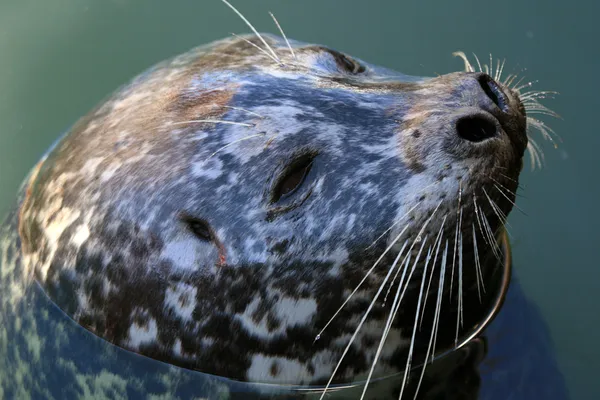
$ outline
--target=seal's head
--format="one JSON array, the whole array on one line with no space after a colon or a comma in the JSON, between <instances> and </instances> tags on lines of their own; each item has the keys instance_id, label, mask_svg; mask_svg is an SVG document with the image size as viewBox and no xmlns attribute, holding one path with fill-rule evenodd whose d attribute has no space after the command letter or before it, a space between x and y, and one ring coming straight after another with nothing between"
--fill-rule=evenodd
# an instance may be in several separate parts
<instances>
[{"instance_id":1,"label":"seal's head","mask_svg":"<svg viewBox=\"0 0 600 400\"><path fill-rule=\"evenodd\" d=\"M326 47L292 42L290 52L284 39L266 35L220 41L165 62L138 77L78 123L40 163L31 178L21 210L19 225L24 261L51 299L72 318L99 336L122 347L174 364L240 380L298 384L326 383L335 371L334 382L349 382L366 375L374 364L374 377L401 371L415 354L435 353L429 338L436 337L438 349L455 341L456 312L469 314L468 289L478 287L496 264L496 235L512 205L527 141L525 111L517 93L482 72L459 72L432 78L410 77L362 62Z\"/></svg>"}]
</instances>

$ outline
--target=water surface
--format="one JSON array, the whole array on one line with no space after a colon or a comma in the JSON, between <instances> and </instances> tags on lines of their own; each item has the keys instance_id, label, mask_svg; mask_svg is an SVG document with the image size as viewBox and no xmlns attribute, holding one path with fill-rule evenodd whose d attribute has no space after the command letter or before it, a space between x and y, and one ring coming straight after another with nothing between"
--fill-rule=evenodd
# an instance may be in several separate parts
<instances>
[{"instance_id":1,"label":"water surface","mask_svg":"<svg viewBox=\"0 0 600 400\"><path fill-rule=\"evenodd\" d=\"M559 97L545 103L562 116L559 120L546 120L564 140L557 150L546 144L546 168L534 173L525 168L520 206L528 215L515 211L510 219L516 271L527 295L538 304L550 328L558 359L573 399L599 399L600 391L596 376L600 365L600 345L596 339L600 328L600 271L597 252L599 217L597 209L600 138L598 131L598 77L600 54L597 49L599 3L592 1L560 1L508 0L497 2L466 1L330 0L277 1L239 0L235 3L261 31L277 32L267 12L273 10L289 36L307 42L323 43L358 57L408 74L433 76L462 68L461 61L450 56L457 50L508 59L506 72L523 71L529 80L538 81L533 88L559 91ZM157 0L0 0L0 213L5 213L24 175L57 136L116 87L155 62L234 32L247 32L245 25L218 0L161 1Z\"/></svg>"}]
</instances>

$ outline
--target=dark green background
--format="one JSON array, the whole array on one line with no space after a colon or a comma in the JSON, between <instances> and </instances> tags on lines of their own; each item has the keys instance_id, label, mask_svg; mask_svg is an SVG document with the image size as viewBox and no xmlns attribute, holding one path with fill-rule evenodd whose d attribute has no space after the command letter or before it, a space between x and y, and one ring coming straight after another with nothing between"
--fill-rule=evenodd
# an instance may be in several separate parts
<instances>
[{"instance_id":1,"label":"dark green background","mask_svg":"<svg viewBox=\"0 0 600 400\"><path fill-rule=\"evenodd\" d=\"M563 116L560 120L546 120L564 139L558 151L546 143L547 167L533 173L526 168L523 178L525 188L519 201L527 216L514 212L511 220L516 269L526 291L541 308L551 330L558 357L574 399L599 399L600 332L600 264L598 260L598 155L600 151L598 76L600 72L599 27L600 3L595 1L533 0L476 1L338 0L233 0L243 13L262 31L277 32L267 12L273 10L289 36L299 40L326 44L363 59L415 75L431 75L462 69L462 61L451 57L452 51L461 50L485 56L506 57L508 73L526 68L528 78L539 81L534 88L561 92L557 98L544 103ZM232 32L248 32L246 26L218 0L171 1L143 0L0 0L0 212L5 213L24 175L57 136L116 87L151 64L205 42L227 36Z\"/></svg>"}]
</instances>

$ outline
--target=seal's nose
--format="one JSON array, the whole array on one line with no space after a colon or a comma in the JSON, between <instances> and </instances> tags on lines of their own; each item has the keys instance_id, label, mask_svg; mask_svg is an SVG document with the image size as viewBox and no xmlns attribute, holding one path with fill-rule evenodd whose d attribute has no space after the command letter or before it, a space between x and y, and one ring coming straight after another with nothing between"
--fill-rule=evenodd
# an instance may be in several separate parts
<instances>
[{"instance_id":1,"label":"seal's nose","mask_svg":"<svg viewBox=\"0 0 600 400\"><path fill-rule=\"evenodd\" d=\"M487 98L493 102L498 108L504 112L508 111L507 110L508 104L508 100L506 95L500 87L489 75L485 74L478 74L476 79L481 89Z\"/></svg>"},{"instance_id":2,"label":"seal's nose","mask_svg":"<svg viewBox=\"0 0 600 400\"><path fill-rule=\"evenodd\" d=\"M496 124L487 117L483 115L475 114L477 115L469 115L458 119L456 123L456 131L459 137L460 137L471 142L481 142L491 138L497 136L497 131Z\"/></svg>"},{"instance_id":3,"label":"seal's nose","mask_svg":"<svg viewBox=\"0 0 600 400\"><path fill-rule=\"evenodd\" d=\"M470 74L465 74L460 86L462 92L461 97L466 100L469 106L479 108L481 112L470 113L459 118L456 122L456 131L459 137L470 142L480 142L495 137L499 134L498 129L498 123L505 115L508 110L508 98L499 85L488 75L484 73L474 73Z\"/></svg>"}]
</instances>

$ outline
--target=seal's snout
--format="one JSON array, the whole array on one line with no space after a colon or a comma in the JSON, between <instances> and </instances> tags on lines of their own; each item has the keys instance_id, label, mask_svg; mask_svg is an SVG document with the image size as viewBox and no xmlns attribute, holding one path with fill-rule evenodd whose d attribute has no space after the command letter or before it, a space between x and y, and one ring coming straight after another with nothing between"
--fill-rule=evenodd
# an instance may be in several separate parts
<instances>
[{"instance_id":1,"label":"seal's snout","mask_svg":"<svg viewBox=\"0 0 600 400\"><path fill-rule=\"evenodd\" d=\"M485 73L464 73L459 75L456 95L459 100L462 110L466 115L460 116L455 123L456 134L462 139L472 143L478 143L497 138L508 138L510 145L514 147L518 154L522 154L526 146L527 142L525 116L522 105L517 97L501 84L497 82L489 75Z\"/></svg>"}]
</instances>

